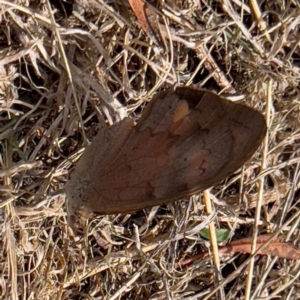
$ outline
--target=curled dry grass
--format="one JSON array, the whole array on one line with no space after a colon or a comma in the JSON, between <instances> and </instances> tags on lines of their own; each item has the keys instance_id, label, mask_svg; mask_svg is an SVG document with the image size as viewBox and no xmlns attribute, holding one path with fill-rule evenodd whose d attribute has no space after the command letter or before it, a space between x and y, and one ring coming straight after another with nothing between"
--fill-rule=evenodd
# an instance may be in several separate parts
<instances>
[{"instance_id":1,"label":"curled dry grass","mask_svg":"<svg viewBox=\"0 0 300 300\"><path fill-rule=\"evenodd\" d=\"M216 277L213 258L204 259L178 269L178 263L210 248L210 244L199 236L199 231L214 219L216 228L227 228L230 232L230 238L251 237L254 230L259 234L271 233L280 228L283 239L297 243L299 216L299 56L299 8L296 1L264 1L261 7L256 7L256 2L224 1L165 1L163 5L156 0L158 31L161 39L159 47L141 31L126 1L75 0L72 13L52 4L60 1L30 1L13 0L0 2L1 29L0 76L1 202L0 299L217 299L262 299L296 299L299 294L299 262L276 258L256 256L251 264L240 271L235 271L247 258L243 255L220 256L221 275ZM240 100L265 114L269 124L268 139L252 159L239 171L211 190L214 214L210 218L206 215L201 195L159 208L154 208L128 215L99 216L82 232L74 235L67 223L62 190L66 182L67 172L84 147L95 136L99 124L112 124L127 115L136 119L145 105L158 90L165 89L175 84L188 84L244 96ZM263 208L254 221L258 198Z\"/></svg>"}]
</instances>

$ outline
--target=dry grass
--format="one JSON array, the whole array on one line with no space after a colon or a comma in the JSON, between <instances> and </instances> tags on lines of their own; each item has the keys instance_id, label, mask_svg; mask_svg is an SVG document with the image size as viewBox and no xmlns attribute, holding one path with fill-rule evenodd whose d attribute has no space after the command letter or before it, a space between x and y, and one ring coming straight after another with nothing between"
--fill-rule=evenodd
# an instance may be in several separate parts
<instances>
[{"instance_id":1,"label":"dry grass","mask_svg":"<svg viewBox=\"0 0 300 300\"><path fill-rule=\"evenodd\" d=\"M1 202L0 299L246 299L299 299L299 263L283 259L257 256L253 259L254 264L245 263L243 268L238 269L248 257L244 255L220 256L221 275L216 276L213 258L201 260L180 268L175 267L182 261L200 252L209 251L211 245L199 236L199 231L213 220L207 217L201 195L159 208L148 209L129 215L98 216L84 231L75 235L68 226L65 210L63 189L71 163L83 148L96 135L98 124L113 123L127 115L136 119L145 105L157 91L175 84L193 84L197 86L245 96L243 102L264 113L269 123L268 139L244 168L210 191L216 199L212 204L215 227L228 229L232 239L279 231L283 239L297 244L299 233L299 112L299 94L300 66L299 29L300 17L299 2L291 0L277 1L265 0L257 13L255 1L243 3L237 0L210 1L165 1L163 7L160 0L153 3L161 13L157 15L161 40L161 48L157 47L140 29L126 1L75 0L72 16L53 6L51 12L47 1L0 0L1 29L0 76ZM262 202L262 210L256 210L258 199Z\"/></svg>"}]
</instances>

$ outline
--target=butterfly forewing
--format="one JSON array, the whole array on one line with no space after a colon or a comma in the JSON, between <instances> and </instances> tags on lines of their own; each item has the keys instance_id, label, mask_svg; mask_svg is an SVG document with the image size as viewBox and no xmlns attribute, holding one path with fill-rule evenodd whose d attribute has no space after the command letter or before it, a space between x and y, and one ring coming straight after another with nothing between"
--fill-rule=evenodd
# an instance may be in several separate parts
<instances>
[{"instance_id":1,"label":"butterfly forewing","mask_svg":"<svg viewBox=\"0 0 300 300\"><path fill-rule=\"evenodd\" d=\"M230 102L212 93L186 88L177 88L157 95L146 108L136 125L128 118L112 126L100 131L92 143L85 151L71 175L66 187L70 214L76 212L81 206L98 213L109 213L128 212L151 206L163 204L195 193L216 184L238 168L254 153L264 136L266 131L265 121L262 115L247 106Z\"/></svg>"}]
</instances>

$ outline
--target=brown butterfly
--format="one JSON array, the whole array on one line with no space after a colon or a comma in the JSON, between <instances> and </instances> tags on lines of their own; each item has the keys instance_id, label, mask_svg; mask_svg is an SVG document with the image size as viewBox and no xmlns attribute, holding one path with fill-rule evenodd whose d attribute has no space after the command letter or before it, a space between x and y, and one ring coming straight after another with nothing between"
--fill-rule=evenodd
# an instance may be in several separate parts
<instances>
[{"instance_id":1,"label":"brown butterfly","mask_svg":"<svg viewBox=\"0 0 300 300\"><path fill-rule=\"evenodd\" d=\"M266 134L266 125L264 117L258 112L244 105L231 102L211 92L189 88L177 88L158 94L146 107L136 125L132 119L127 118L99 132L91 144L85 151L72 172L66 186L69 215L73 215L82 208L98 213L105 214L131 212L148 207L164 204L196 193L210 187L219 182L239 168L252 156Z\"/></svg>"}]
</instances>

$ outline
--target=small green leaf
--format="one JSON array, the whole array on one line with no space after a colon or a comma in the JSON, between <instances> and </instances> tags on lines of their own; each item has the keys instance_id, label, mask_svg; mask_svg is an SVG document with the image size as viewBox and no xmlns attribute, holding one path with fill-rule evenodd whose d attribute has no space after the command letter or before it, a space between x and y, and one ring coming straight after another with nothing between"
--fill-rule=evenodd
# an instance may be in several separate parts
<instances>
[{"instance_id":1,"label":"small green leaf","mask_svg":"<svg viewBox=\"0 0 300 300\"><path fill-rule=\"evenodd\" d=\"M218 243L225 241L228 237L230 233L231 232L226 229L217 229L215 230L216 234L216 238ZM207 228L203 228L199 233L201 237L207 240L210 240L210 236L209 229Z\"/></svg>"}]
</instances>

